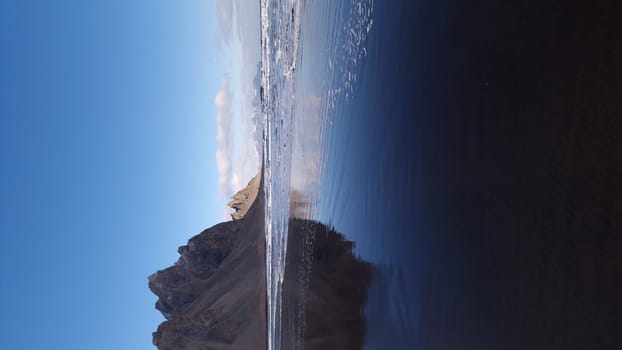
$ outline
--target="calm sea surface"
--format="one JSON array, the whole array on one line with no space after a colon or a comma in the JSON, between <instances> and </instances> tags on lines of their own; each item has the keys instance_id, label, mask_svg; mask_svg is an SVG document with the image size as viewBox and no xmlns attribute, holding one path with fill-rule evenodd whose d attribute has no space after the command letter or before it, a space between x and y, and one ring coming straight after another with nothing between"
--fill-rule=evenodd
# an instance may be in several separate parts
<instances>
[{"instance_id":1,"label":"calm sea surface","mask_svg":"<svg viewBox=\"0 0 622 350\"><path fill-rule=\"evenodd\" d=\"M622 34L620 6L613 1L599 2L598 6L545 2L372 1L372 0L265 3L280 8L263 22L289 31L287 35L264 31L264 62L272 62L262 81L264 93L274 99L263 103L268 126L266 155L268 179L272 178L271 220L280 223L268 228L268 241L283 237L289 217L313 219L334 227L356 244L355 254L374 265L374 276L364 309L367 318L366 349L622 349L622 224ZM278 283L273 283L273 295L278 295ZM273 243L273 249L283 249L284 244ZM279 268L274 260L267 263L275 270Z\"/></svg>"}]
</instances>

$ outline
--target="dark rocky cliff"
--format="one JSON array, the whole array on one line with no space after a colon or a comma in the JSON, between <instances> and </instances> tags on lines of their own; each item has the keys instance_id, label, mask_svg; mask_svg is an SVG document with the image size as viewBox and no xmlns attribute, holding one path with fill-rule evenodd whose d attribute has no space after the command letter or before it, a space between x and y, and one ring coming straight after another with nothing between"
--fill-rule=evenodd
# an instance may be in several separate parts
<instances>
[{"instance_id":1,"label":"dark rocky cliff","mask_svg":"<svg viewBox=\"0 0 622 350\"><path fill-rule=\"evenodd\" d=\"M263 198L260 182L254 179L242 192L245 200L255 200L251 203L241 203L238 195L238 205L244 207L244 215L235 215L233 221L223 222L205 230L189 240L187 245L178 248L180 259L172 266L149 276L149 287L159 298L155 306L167 318L153 335L153 342L159 350L256 349L265 349L265 284Z\"/></svg>"},{"instance_id":2,"label":"dark rocky cliff","mask_svg":"<svg viewBox=\"0 0 622 350\"><path fill-rule=\"evenodd\" d=\"M221 223L203 231L189 240L187 245L177 248L181 258L172 266L158 272L149 278L149 287L159 298L155 307L168 319L183 316L189 305L198 298L202 292L209 287L209 279L229 255L233 249L239 235L240 223L235 221Z\"/></svg>"}]
</instances>

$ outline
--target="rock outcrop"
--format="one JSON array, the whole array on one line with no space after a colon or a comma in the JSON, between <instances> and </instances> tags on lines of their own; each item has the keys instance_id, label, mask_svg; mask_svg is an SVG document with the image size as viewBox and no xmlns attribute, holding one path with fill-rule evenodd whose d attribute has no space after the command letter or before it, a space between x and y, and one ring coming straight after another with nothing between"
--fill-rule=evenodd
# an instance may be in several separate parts
<instances>
[{"instance_id":1,"label":"rock outcrop","mask_svg":"<svg viewBox=\"0 0 622 350\"><path fill-rule=\"evenodd\" d=\"M235 210L235 212L231 214L232 219L238 220L244 217L254 202L256 198L258 191L256 190L260 184L261 178L260 173L250 180L250 181L246 187L233 195L232 199L227 205Z\"/></svg>"},{"instance_id":2,"label":"rock outcrop","mask_svg":"<svg viewBox=\"0 0 622 350\"><path fill-rule=\"evenodd\" d=\"M179 248L180 259L172 266L149 276L149 287L159 298L155 306L167 318L153 335L153 342L159 350L256 349L265 349L265 283L263 201L260 177L256 176L247 187L234 196L236 213L232 221L220 223L202 232L189 240L188 244Z\"/></svg>"}]
</instances>

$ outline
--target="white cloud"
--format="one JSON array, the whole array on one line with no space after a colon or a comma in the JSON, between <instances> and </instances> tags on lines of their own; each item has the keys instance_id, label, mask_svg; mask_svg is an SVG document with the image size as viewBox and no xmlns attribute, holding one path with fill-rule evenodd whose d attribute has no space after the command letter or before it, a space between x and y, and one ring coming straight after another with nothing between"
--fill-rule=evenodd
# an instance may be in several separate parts
<instances>
[{"instance_id":1,"label":"white cloud","mask_svg":"<svg viewBox=\"0 0 622 350\"><path fill-rule=\"evenodd\" d=\"M216 36L220 51L227 58L228 66L220 89L214 100L218 111L217 152L216 156L219 175L219 183L222 197L228 198L236 191L242 189L251 178L255 176L260 167L260 144L255 141L255 133L261 135L262 129L255 132L256 121L253 117L259 107L253 105L254 95L258 92L259 88L254 80L260 57L260 41L257 29L259 25L259 1L253 0L215 0L218 31Z\"/></svg>"},{"instance_id":2,"label":"white cloud","mask_svg":"<svg viewBox=\"0 0 622 350\"><path fill-rule=\"evenodd\" d=\"M217 144L216 159L219 176L219 184L222 196L225 198L231 197L231 179L232 157L232 142L231 123L232 119L231 104L232 97L229 88L228 76L224 75L221 81L221 86L214 100L217 111L216 117L217 121L217 131L216 138Z\"/></svg>"}]
</instances>

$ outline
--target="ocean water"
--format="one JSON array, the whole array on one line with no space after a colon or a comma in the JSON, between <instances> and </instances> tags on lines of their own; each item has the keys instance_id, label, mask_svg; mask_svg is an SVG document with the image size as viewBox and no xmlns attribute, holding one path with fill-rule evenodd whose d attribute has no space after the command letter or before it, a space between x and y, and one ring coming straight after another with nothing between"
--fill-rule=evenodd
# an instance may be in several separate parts
<instances>
[{"instance_id":1,"label":"ocean water","mask_svg":"<svg viewBox=\"0 0 622 350\"><path fill-rule=\"evenodd\" d=\"M282 293L289 221L292 217L315 220L333 227L354 243L357 256L374 265L374 277L365 301L366 328L364 349L552 349L621 348L622 303L618 300L622 292L622 234L622 189L618 180L622 177L622 104L622 54L620 5L610 0L595 6L542 2L349 0L343 1L261 1L262 59L262 105L265 127L264 162L265 166L268 316L269 349L281 349Z\"/></svg>"},{"instance_id":2,"label":"ocean water","mask_svg":"<svg viewBox=\"0 0 622 350\"><path fill-rule=\"evenodd\" d=\"M262 63L261 96L264 119L264 174L266 190L266 248L268 327L268 349L280 349L282 287L285 270L288 224L292 211L289 198L295 193L304 195L306 205L300 208L304 213L300 216L312 219L318 205L320 172L322 166L321 149L321 138L329 120L327 111L332 110L338 101L352 94L352 82L356 81L355 70L360 60L365 54L365 37L371 28L373 4L371 0L334 3L294 0L290 1L261 1ZM337 22L325 23L330 28L323 28L321 35L325 36L335 45L331 51L320 56L302 54L305 41L300 37L308 35L310 43L318 39L315 35L311 18L319 14L325 19L331 18L318 12L318 6L330 11L336 11ZM319 75L308 80L309 66L304 64L305 72L299 73L303 58L320 59L330 75L318 81ZM328 81L334 75L340 75L339 79ZM309 107L314 115L307 115ZM312 134L304 134L306 129ZM309 89L320 89L313 92ZM347 15L343 11L351 11Z\"/></svg>"}]
</instances>

